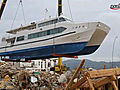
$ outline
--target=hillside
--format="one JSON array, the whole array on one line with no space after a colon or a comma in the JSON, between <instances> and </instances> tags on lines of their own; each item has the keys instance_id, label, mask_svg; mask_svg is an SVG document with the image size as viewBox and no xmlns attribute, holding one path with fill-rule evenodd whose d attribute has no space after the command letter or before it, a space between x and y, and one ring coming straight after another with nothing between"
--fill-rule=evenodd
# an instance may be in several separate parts
<instances>
[{"instance_id":1,"label":"hillside","mask_svg":"<svg viewBox=\"0 0 120 90\"><path fill-rule=\"evenodd\" d=\"M103 69L105 64L107 67L107 68L111 68L112 67L112 63L110 62L105 62L101 61L103 62L99 62L88 60L86 60L84 67L88 68L86 67L90 68L99 69ZM68 61L63 61L63 64L66 64L68 68L69 67L71 68L69 69L73 69L77 68L81 61L82 60L66 60ZM113 67L117 67L116 66L120 67L120 62L113 62Z\"/></svg>"}]
</instances>

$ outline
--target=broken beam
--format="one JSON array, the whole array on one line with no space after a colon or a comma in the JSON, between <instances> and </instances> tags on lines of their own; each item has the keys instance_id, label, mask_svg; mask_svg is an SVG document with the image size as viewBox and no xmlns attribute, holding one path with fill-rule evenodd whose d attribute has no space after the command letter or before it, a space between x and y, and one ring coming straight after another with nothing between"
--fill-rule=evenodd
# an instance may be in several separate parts
<instances>
[{"instance_id":1,"label":"broken beam","mask_svg":"<svg viewBox=\"0 0 120 90\"><path fill-rule=\"evenodd\" d=\"M78 73L81 69L85 62L85 58L84 61L83 59L81 63L73 75L67 86L66 85L65 90L68 90L72 84L73 82L73 81Z\"/></svg>"}]
</instances>

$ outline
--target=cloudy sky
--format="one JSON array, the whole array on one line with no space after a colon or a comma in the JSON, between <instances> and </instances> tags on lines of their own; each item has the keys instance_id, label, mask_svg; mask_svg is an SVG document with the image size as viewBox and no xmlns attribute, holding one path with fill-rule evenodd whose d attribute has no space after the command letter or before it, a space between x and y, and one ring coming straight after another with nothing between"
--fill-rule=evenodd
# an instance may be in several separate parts
<instances>
[{"instance_id":1,"label":"cloudy sky","mask_svg":"<svg viewBox=\"0 0 120 90\"><path fill-rule=\"evenodd\" d=\"M116 39L114 53L114 61L120 61L120 9L115 11L110 9L110 5L118 5L120 2L120 0L81 0L63 0L63 14L68 17L71 18L71 17L69 6L70 3L70 6L72 14L72 17L75 22L89 22L100 21L108 25L111 29L110 33L108 35L105 39L100 48L93 54L88 56L83 56L79 58L86 58L98 61L111 61L112 54L113 48L113 43L117 35L118 38ZM28 24L34 21L40 21L44 19L46 15L45 12L46 7L48 10L48 15L54 17L58 16L57 15L57 0L23 0L24 10L26 22L26 24ZM0 36L1 38L4 34L5 36L5 31L10 30L17 27L21 26L21 24L25 24L21 7L19 7L18 13L17 15L14 23L12 27L12 23L15 16L16 11L20 0L8 0L7 5L3 14L2 19L0 22ZM3 0L0 0L0 4L2 1ZM69 1L69 5L68 3Z\"/></svg>"}]
</instances>

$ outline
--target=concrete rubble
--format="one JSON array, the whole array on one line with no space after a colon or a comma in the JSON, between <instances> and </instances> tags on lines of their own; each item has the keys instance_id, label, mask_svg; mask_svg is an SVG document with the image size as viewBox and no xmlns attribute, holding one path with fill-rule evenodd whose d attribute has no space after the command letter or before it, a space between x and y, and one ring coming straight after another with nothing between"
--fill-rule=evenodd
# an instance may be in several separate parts
<instances>
[{"instance_id":1,"label":"concrete rubble","mask_svg":"<svg viewBox=\"0 0 120 90\"><path fill-rule=\"evenodd\" d=\"M56 73L52 74L48 72L45 72L37 70L36 71L28 70L23 69L12 66L12 64L8 63L4 63L4 64L0 66L0 71L1 69L0 74L1 74L0 77L0 89L15 90L29 89L32 90L53 90L64 89L66 85L66 84L70 79L71 75L72 77L72 73L73 72L69 71L62 73L58 73L60 74Z\"/></svg>"}]
</instances>

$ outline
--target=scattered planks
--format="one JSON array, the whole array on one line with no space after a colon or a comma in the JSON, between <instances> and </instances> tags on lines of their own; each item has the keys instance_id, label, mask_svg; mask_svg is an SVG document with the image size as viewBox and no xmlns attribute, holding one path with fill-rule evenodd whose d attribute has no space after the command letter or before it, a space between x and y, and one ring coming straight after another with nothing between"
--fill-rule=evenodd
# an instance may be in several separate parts
<instances>
[{"instance_id":1,"label":"scattered planks","mask_svg":"<svg viewBox=\"0 0 120 90\"><path fill-rule=\"evenodd\" d=\"M102 70L90 71L86 72L85 74L92 79L104 77L113 76L111 75L120 76L120 68L115 68L117 69L106 69Z\"/></svg>"},{"instance_id":2,"label":"scattered planks","mask_svg":"<svg viewBox=\"0 0 120 90\"><path fill-rule=\"evenodd\" d=\"M87 85L89 89L90 90L96 90L94 89L102 90L106 90L104 89L103 88L106 84L110 84L114 89L114 90L118 90L118 85L115 83L118 81L117 76L120 76L120 68L110 69L98 70L92 71L88 71L84 73L84 76L75 83L73 83L73 81L77 75L82 69L81 69L85 62L85 60L83 60L80 65L75 72L73 76L66 87L65 90L72 90L80 88L78 89L82 90L84 90L82 89L87 90L85 89L81 86L86 86L83 84L87 84Z\"/></svg>"}]
</instances>

